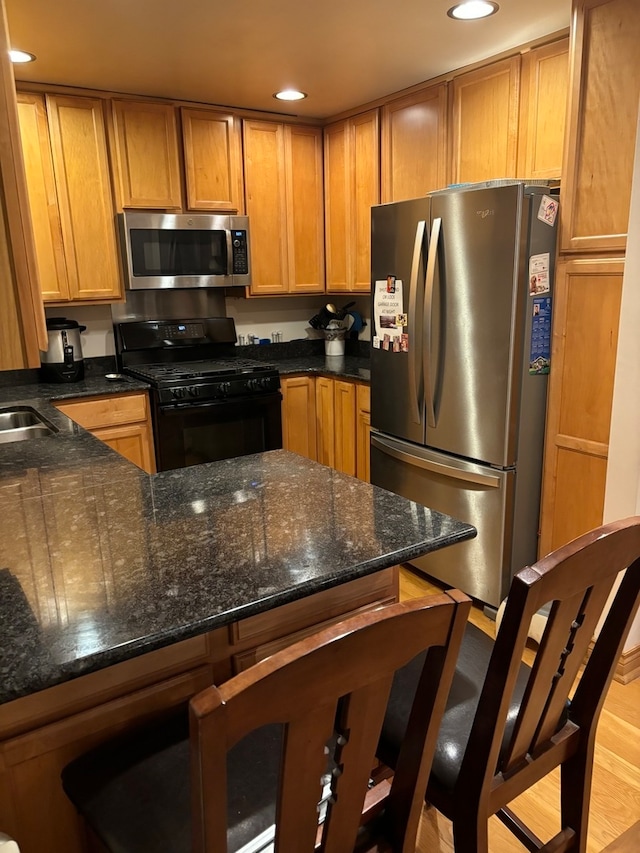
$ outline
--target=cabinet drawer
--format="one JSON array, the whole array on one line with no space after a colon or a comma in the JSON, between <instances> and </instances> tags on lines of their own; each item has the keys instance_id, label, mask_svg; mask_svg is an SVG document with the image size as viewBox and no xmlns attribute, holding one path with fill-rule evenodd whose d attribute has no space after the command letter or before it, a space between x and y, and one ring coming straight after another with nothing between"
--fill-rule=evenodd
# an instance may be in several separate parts
<instances>
[{"instance_id":1,"label":"cabinet drawer","mask_svg":"<svg viewBox=\"0 0 640 853\"><path fill-rule=\"evenodd\" d=\"M246 650L233 656L233 670L236 675L245 670L256 663L291 645L296 642L303 639L345 619L368 611L394 603L398 600L394 594L384 598L376 600L360 607L310 626L291 634Z\"/></svg>"},{"instance_id":2,"label":"cabinet drawer","mask_svg":"<svg viewBox=\"0 0 640 853\"><path fill-rule=\"evenodd\" d=\"M133 423L147 420L148 400L146 392L137 393L95 397L56 404L56 407L75 422L87 429L92 429L120 424Z\"/></svg>"},{"instance_id":3,"label":"cabinet drawer","mask_svg":"<svg viewBox=\"0 0 640 853\"><path fill-rule=\"evenodd\" d=\"M397 568L390 568L322 592L240 621L230 626L230 640L233 645L265 643L308 627L314 629L327 621L343 615L360 607L390 596L397 596Z\"/></svg>"}]
</instances>

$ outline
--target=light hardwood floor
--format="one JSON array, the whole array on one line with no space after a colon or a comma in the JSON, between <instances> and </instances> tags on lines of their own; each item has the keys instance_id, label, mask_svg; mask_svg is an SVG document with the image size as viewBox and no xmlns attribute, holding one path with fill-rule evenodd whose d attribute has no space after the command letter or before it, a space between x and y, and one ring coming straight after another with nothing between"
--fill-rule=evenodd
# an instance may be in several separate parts
<instances>
[{"instance_id":1,"label":"light hardwood floor","mask_svg":"<svg viewBox=\"0 0 640 853\"><path fill-rule=\"evenodd\" d=\"M640 678L626 685L612 682L600 720L596 744L587 853L638 853L640 849ZM558 831L559 798L558 789L558 775L557 770L511 803L513 809L540 838L548 839ZM416 853L451 853L453 849L450 822L432 808L425 809L422 816ZM400 573L400 600L428 595L440 589L424 577L403 567ZM489 845L491 853L516 853L524 849L494 816L489 823ZM495 624L484 615L480 607L473 606L470 619L493 637Z\"/></svg>"}]
</instances>

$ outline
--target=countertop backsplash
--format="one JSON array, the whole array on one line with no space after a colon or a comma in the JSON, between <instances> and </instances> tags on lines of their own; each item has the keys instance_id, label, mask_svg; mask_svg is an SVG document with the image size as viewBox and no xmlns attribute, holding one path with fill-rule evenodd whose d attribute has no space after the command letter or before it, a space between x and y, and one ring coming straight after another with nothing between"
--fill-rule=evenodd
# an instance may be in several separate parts
<instances>
[{"instance_id":1,"label":"countertop backsplash","mask_svg":"<svg viewBox=\"0 0 640 853\"><path fill-rule=\"evenodd\" d=\"M367 355L370 338L370 299L368 295L357 296L347 295L340 297L334 295L316 294L306 296L247 299L240 297L226 296L225 303L227 316L234 318L237 335L247 339L251 336L271 340L274 333L281 335L281 342L308 342L309 319L317 313L323 305L332 302L339 308L355 300L355 309L361 313L367 324L360 333L358 343L367 342ZM65 317L87 326L87 330L82 333L83 355L85 359L115 355L115 350L111 309L109 305L65 305L56 307L46 307L46 317Z\"/></svg>"}]
</instances>

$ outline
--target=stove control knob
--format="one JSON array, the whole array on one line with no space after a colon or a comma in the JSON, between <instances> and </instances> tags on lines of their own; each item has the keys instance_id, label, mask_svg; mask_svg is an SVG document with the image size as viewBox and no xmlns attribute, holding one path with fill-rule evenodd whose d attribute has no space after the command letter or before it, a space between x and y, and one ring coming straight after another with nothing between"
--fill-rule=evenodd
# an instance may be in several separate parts
<instances>
[{"instance_id":1,"label":"stove control knob","mask_svg":"<svg viewBox=\"0 0 640 853\"><path fill-rule=\"evenodd\" d=\"M200 388L197 386L190 386L185 389L189 397L194 398L199 396L200 394Z\"/></svg>"},{"instance_id":2,"label":"stove control knob","mask_svg":"<svg viewBox=\"0 0 640 853\"><path fill-rule=\"evenodd\" d=\"M220 392L221 392L223 396L225 396L230 392L231 388L231 383L229 382L222 382L219 386Z\"/></svg>"},{"instance_id":3,"label":"stove control knob","mask_svg":"<svg viewBox=\"0 0 640 853\"><path fill-rule=\"evenodd\" d=\"M186 392L185 388L180 387L171 389L171 395L173 399L180 399L184 397Z\"/></svg>"}]
</instances>

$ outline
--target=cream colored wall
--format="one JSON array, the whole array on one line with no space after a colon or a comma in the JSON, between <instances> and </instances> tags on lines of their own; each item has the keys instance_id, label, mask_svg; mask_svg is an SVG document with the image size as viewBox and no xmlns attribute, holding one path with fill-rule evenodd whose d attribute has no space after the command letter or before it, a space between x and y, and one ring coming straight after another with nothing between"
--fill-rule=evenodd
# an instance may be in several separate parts
<instances>
[{"instance_id":1,"label":"cream colored wall","mask_svg":"<svg viewBox=\"0 0 640 853\"><path fill-rule=\"evenodd\" d=\"M281 331L283 342L307 338L308 321L327 301L332 301L339 308L352 301L356 301L355 309L361 312L367 323L358 338L364 341L370 341L370 300L368 296L329 296L319 294L315 296L248 299L241 297L226 297L226 315L235 319L237 335L256 335L261 338L271 338L272 332ZM83 354L86 358L115 354L111 310L110 305L47 307L46 317L66 317L87 326L87 330L82 334Z\"/></svg>"},{"instance_id":2,"label":"cream colored wall","mask_svg":"<svg viewBox=\"0 0 640 853\"><path fill-rule=\"evenodd\" d=\"M640 328L640 241L636 238L640 231L640 126L639 122L637 141L626 254L621 310L609 449L604 512L604 520L609 521L634 515L640 515L640 336L637 332ZM640 614L635 621L625 646L625 651L640 645Z\"/></svg>"}]
</instances>

